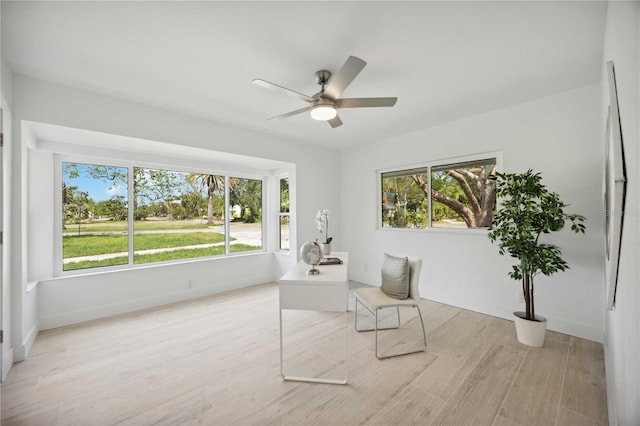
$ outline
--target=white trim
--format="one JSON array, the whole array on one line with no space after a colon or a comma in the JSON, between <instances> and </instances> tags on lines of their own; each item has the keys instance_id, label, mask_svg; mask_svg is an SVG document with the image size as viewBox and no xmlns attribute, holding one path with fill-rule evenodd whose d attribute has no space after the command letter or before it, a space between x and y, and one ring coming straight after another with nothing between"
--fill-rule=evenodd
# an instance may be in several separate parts
<instances>
[{"instance_id":1,"label":"white trim","mask_svg":"<svg viewBox=\"0 0 640 426\"><path fill-rule=\"evenodd\" d=\"M27 355L29 354L34 343L38 335L40 330L40 326L39 322L36 322L27 333L23 343L13 348L13 361L18 362L26 360Z\"/></svg>"},{"instance_id":2,"label":"white trim","mask_svg":"<svg viewBox=\"0 0 640 426\"><path fill-rule=\"evenodd\" d=\"M30 281L28 282L27 282L25 290L28 294L29 293L35 289L38 286L39 282L40 281Z\"/></svg>"},{"instance_id":3,"label":"white trim","mask_svg":"<svg viewBox=\"0 0 640 426\"><path fill-rule=\"evenodd\" d=\"M266 283L272 281L272 276L257 275L237 281L227 281L223 283L217 282L213 285L199 287L195 286L188 289L158 294L152 296L126 300L121 302L86 308L47 317L40 317L41 330L45 330L93 320L154 307L172 304L178 302L253 286L257 283Z\"/></svg>"},{"instance_id":4,"label":"white trim","mask_svg":"<svg viewBox=\"0 0 640 426\"><path fill-rule=\"evenodd\" d=\"M127 233L128 247L127 266L134 265L134 258L135 252L134 247L134 223L135 213L134 208L127 208ZM136 202L134 198L135 191L134 190L134 179L132 178L134 175L134 165L127 165L127 201L128 205L136 206Z\"/></svg>"},{"instance_id":5,"label":"white trim","mask_svg":"<svg viewBox=\"0 0 640 426\"><path fill-rule=\"evenodd\" d=\"M275 207L277 218L277 241L278 243L275 249L275 252L286 254L290 254L291 250L291 238L289 238L289 249L285 250L281 248L281 221L283 217L289 217L289 231L291 234L291 194L290 177L288 173L283 173L276 176L277 181L276 185L277 189L277 204ZM281 198L280 181L286 178L288 181L289 203L289 212L280 212Z\"/></svg>"},{"instance_id":6,"label":"white trim","mask_svg":"<svg viewBox=\"0 0 640 426\"><path fill-rule=\"evenodd\" d=\"M440 292L426 291L424 297L430 300L493 316L508 320L513 321L513 312L519 309L510 309L504 306L478 301L477 300L471 301L469 299L452 294ZM601 343L603 342L603 334L601 329L595 328L586 324L578 323L541 313L547 320L547 329L565 334L582 338Z\"/></svg>"},{"instance_id":7,"label":"white trim","mask_svg":"<svg viewBox=\"0 0 640 426\"><path fill-rule=\"evenodd\" d=\"M466 155L462 156L448 157L416 163L401 165L379 169L376 172L378 175L382 173L409 169L431 167L435 166L467 162L491 158L496 158L496 167L502 169L502 160L503 154L501 150L496 151L489 151Z\"/></svg>"}]
</instances>

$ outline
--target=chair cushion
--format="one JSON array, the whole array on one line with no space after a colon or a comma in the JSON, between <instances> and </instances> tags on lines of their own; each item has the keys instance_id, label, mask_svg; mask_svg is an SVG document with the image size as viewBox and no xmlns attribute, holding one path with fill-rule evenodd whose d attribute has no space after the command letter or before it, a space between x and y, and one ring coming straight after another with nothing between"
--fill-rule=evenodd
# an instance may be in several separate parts
<instances>
[{"instance_id":1,"label":"chair cushion","mask_svg":"<svg viewBox=\"0 0 640 426\"><path fill-rule=\"evenodd\" d=\"M402 300L390 297L383 293L379 287L362 287L354 290L355 297L372 312L379 308L393 307L398 306L417 306L417 301L409 298Z\"/></svg>"},{"instance_id":2,"label":"chair cushion","mask_svg":"<svg viewBox=\"0 0 640 426\"><path fill-rule=\"evenodd\" d=\"M406 257L397 257L385 253L382 267L381 278L381 290L390 297L401 300L407 298L409 293L409 288L410 274L408 258Z\"/></svg>"}]
</instances>

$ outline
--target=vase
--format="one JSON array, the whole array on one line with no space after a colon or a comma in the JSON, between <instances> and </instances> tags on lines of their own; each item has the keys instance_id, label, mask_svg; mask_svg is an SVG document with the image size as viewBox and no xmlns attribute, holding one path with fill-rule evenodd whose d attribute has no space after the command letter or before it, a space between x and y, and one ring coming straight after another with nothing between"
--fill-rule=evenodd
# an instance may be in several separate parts
<instances>
[{"instance_id":1,"label":"vase","mask_svg":"<svg viewBox=\"0 0 640 426\"><path fill-rule=\"evenodd\" d=\"M329 243L323 243L321 244L323 255L326 256L327 256L331 254L331 244Z\"/></svg>"},{"instance_id":2,"label":"vase","mask_svg":"<svg viewBox=\"0 0 640 426\"><path fill-rule=\"evenodd\" d=\"M538 315L535 316L536 320L529 320L525 319L525 312L518 311L514 312L515 320L514 319L518 341L526 345L534 347L542 347L544 343L546 331L546 318Z\"/></svg>"}]
</instances>

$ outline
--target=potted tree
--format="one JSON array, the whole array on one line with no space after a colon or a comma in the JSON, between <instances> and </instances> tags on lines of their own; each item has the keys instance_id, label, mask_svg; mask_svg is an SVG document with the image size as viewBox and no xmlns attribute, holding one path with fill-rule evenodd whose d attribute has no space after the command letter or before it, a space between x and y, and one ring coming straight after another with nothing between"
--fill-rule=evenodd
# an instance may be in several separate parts
<instances>
[{"instance_id":1,"label":"potted tree","mask_svg":"<svg viewBox=\"0 0 640 426\"><path fill-rule=\"evenodd\" d=\"M569 266L561 255L561 250L555 245L541 241L541 235L562 230L567 222L571 222L571 230L577 233L585 233L584 216L565 213L566 204L560 200L559 195L550 191L542 184L540 174L529 169L526 173L496 173L496 194L501 203L491 229L488 234L490 241L498 244L500 255L508 254L518 260L509 274L512 279L521 280L525 307L525 312L514 312L517 336L520 342L532 346L543 346L546 329L546 319L536 314L534 299L534 277L539 274L549 276L557 272L566 270Z\"/></svg>"}]
</instances>

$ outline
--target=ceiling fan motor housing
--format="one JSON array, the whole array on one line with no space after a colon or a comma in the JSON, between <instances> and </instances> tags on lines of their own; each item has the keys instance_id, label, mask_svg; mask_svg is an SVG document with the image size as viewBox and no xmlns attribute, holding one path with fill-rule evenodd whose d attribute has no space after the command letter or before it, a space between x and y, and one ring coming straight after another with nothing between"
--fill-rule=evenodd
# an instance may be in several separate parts
<instances>
[{"instance_id":1,"label":"ceiling fan motor housing","mask_svg":"<svg viewBox=\"0 0 640 426\"><path fill-rule=\"evenodd\" d=\"M328 83L332 75L330 71L326 70L320 70L315 73L316 83L322 86L322 90L324 91L325 87Z\"/></svg>"}]
</instances>

